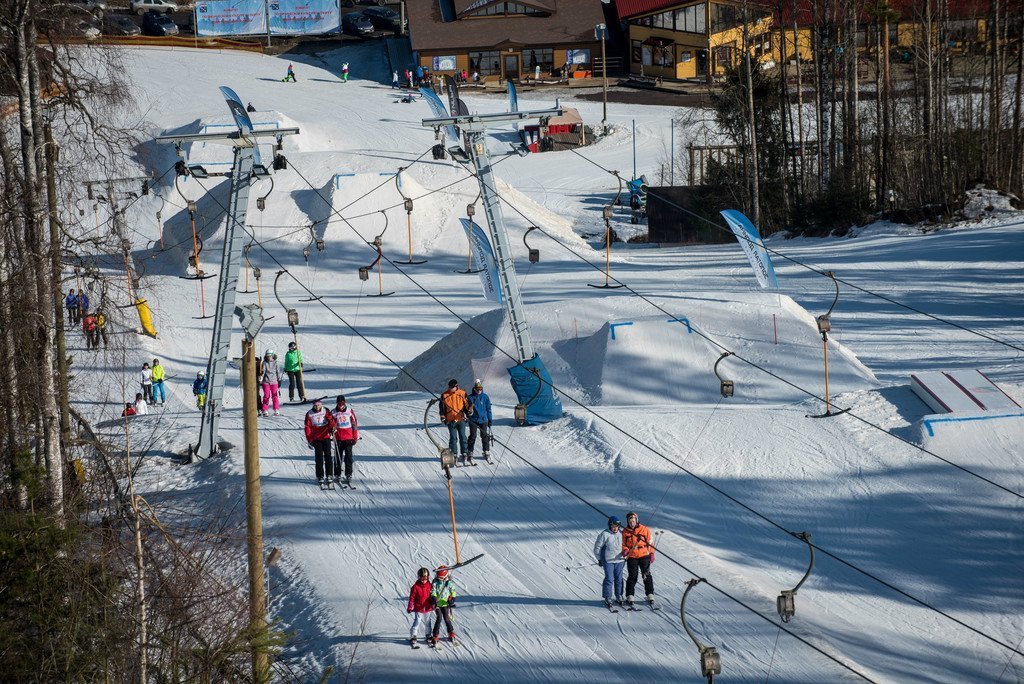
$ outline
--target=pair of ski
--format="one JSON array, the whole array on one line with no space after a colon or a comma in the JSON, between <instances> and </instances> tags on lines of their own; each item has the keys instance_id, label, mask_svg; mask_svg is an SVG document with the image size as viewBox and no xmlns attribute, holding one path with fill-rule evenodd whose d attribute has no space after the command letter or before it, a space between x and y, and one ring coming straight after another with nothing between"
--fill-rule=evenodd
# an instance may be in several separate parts
<instances>
[{"instance_id":1,"label":"pair of ski","mask_svg":"<svg viewBox=\"0 0 1024 684\"><path fill-rule=\"evenodd\" d=\"M617 604L609 602L605 604L605 605L611 613L620 613L618 606L624 606L627 612L642 612L643 608L635 605L632 603L624 603L620 602ZM660 605L653 601L648 601L648 605L652 611L656 611L660 610Z\"/></svg>"},{"instance_id":2,"label":"pair of ski","mask_svg":"<svg viewBox=\"0 0 1024 684\"><path fill-rule=\"evenodd\" d=\"M321 491L327 490L346 489L356 490L356 486L349 480L344 481L327 479L319 482L319 484ZM338 487L334 487L337 483Z\"/></svg>"},{"instance_id":3,"label":"pair of ski","mask_svg":"<svg viewBox=\"0 0 1024 684\"><path fill-rule=\"evenodd\" d=\"M427 642L431 649L438 651L442 651L443 649L440 641L436 642L431 642L429 639ZM412 649L417 650L421 647L419 645L416 641L412 641L411 644ZM451 646L456 647L460 646L459 641L453 640L449 642Z\"/></svg>"}]
</instances>

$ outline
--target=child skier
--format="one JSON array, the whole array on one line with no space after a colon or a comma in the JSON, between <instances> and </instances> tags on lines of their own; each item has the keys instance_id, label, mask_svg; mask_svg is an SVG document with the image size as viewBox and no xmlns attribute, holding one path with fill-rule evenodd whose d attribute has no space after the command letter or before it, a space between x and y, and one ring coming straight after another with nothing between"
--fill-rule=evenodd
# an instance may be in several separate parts
<instances>
[{"instance_id":1,"label":"child skier","mask_svg":"<svg viewBox=\"0 0 1024 684\"><path fill-rule=\"evenodd\" d=\"M396 69L392 75L392 89L400 89L400 84L399 75Z\"/></svg>"},{"instance_id":2,"label":"child skier","mask_svg":"<svg viewBox=\"0 0 1024 684\"><path fill-rule=\"evenodd\" d=\"M428 625L428 615L434 611L434 604L431 595L432 585L429 577L430 573L427 568L420 568L418 572L418 579L411 589L406 613L415 614L410 631L410 643L413 649L418 649L417 640L417 632L420 624Z\"/></svg>"},{"instance_id":3,"label":"child skier","mask_svg":"<svg viewBox=\"0 0 1024 684\"><path fill-rule=\"evenodd\" d=\"M266 350L262 364L260 382L263 392L263 397L261 407L261 415L269 416L269 409L272 403L274 415L280 415L280 404L279 389L282 378L282 374L276 353L272 350Z\"/></svg>"},{"instance_id":4,"label":"child skier","mask_svg":"<svg viewBox=\"0 0 1024 684\"><path fill-rule=\"evenodd\" d=\"M197 399L197 407L202 409L205 403L208 384L205 375L205 370L198 370L196 379L193 383L192 390Z\"/></svg>"},{"instance_id":5,"label":"child skier","mask_svg":"<svg viewBox=\"0 0 1024 684\"><path fill-rule=\"evenodd\" d=\"M342 64L341 72L341 76L342 82L347 83L349 74L349 66L347 62Z\"/></svg>"},{"instance_id":6,"label":"child skier","mask_svg":"<svg viewBox=\"0 0 1024 684\"><path fill-rule=\"evenodd\" d=\"M442 618L448 631L449 641L455 642L455 635L452 612L455 606L456 592L455 586L450 576L450 571L446 565L442 565L436 571L430 595L433 602L435 615L433 628L429 642L432 646L436 646Z\"/></svg>"},{"instance_id":7,"label":"child skier","mask_svg":"<svg viewBox=\"0 0 1024 684\"><path fill-rule=\"evenodd\" d=\"M334 428L334 420L330 411L324 407L321 399L317 398L305 416L304 429L306 440L310 448L314 450L315 456L315 470L318 483L322 489L326 487L334 475L334 470L331 452L331 439Z\"/></svg>"},{"instance_id":8,"label":"child skier","mask_svg":"<svg viewBox=\"0 0 1024 684\"><path fill-rule=\"evenodd\" d=\"M289 80L292 82L297 82L294 70L292 64L288 64L286 77L281 80L284 82L288 82Z\"/></svg>"},{"instance_id":9,"label":"child skier","mask_svg":"<svg viewBox=\"0 0 1024 684\"><path fill-rule=\"evenodd\" d=\"M152 399L152 371L148 363L144 363L141 371L139 375L140 383L144 399L148 404Z\"/></svg>"},{"instance_id":10,"label":"child skier","mask_svg":"<svg viewBox=\"0 0 1024 684\"><path fill-rule=\"evenodd\" d=\"M122 412L122 417L128 417L136 415L135 404L132 402L126 402L125 407Z\"/></svg>"},{"instance_id":11,"label":"child skier","mask_svg":"<svg viewBox=\"0 0 1024 684\"><path fill-rule=\"evenodd\" d=\"M136 415L149 415L148 407L147 403L143 397L142 393L137 393L134 404L135 412Z\"/></svg>"}]
</instances>

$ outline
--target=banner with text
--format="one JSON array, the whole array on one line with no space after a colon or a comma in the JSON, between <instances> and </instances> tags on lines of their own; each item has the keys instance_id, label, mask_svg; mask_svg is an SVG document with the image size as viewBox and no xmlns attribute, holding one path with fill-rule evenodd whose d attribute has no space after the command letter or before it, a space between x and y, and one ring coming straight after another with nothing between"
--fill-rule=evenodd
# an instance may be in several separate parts
<instances>
[{"instance_id":1,"label":"banner with text","mask_svg":"<svg viewBox=\"0 0 1024 684\"><path fill-rule=\"evenodd\" d=\"M267 30L265 0L201 0L195 4L196 35L203 37L214 37L240 35L265 34Z\"/></svg>"},{"instance_id":2,"label":"banner with text","mask_svg":"<svg viewBox=\"0 0 1024 684\"><path fill-rule=\"evenodd\" d=\"M270 0L268 8L271 35L316 35L340 32L341 15L338 0Z\"/></svg>"},{"instance_id":3,"label":"banner with text","mask_svg":"<svg viewBox=\"0 0 1024 684\"><path fill-rule=\"evenodd\" d=\"M472 268L479 272L483 293L487 300L501 303L503 299L498 278L498 269L496 259L487 235L479 225L464 218L459 219L472 245Z\"/></svg>"},{"instance_id":4,"label":"banner with text","mask_svg":"<svg viewBox=\"0 0 1024 684\"><path fill-rule=\"evenodd\" d=\"M756 227L749 221L745 215L736 210L729 209L720 212L727 222L746 254L756 277L761 288L778 288L778 281L768 253Z\"/></svg>"}]
</instances>

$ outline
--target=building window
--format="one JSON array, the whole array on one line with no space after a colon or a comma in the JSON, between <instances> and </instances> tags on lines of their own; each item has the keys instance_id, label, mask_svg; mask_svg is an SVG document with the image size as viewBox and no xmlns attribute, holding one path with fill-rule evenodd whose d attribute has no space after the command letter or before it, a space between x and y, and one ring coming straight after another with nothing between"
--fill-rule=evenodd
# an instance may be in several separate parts
<instances>
[{"instance_id":1,"label":"building window","mask_svg":"<svg viewBox=\"0 0 1024 684\"><path fill-rule=\"evenodd\" d=\"M679 56L679 62L684 63L688 62L692 60L692 51L680 51Z\"/></svg>"},{"instance_id":2,"label":"building window","mask_svg":"<svg viewBox=\"0 0 1024 684\"><path fill-rule=\"evenodd\" d=\"M644 66L651 66L653 62L652 46L644 44L639 40L632 41L631 60L633 63L640 64Z\"/></svg>"},{"instance_id":3,"label":"building window","mask_svg":"<svg viewBox=\"0 0 1024 684\"><path fill-rule=\"evenodd\" d=\"M675 10L674 14L675 26L675 31L706 34L706 4L700 4Z\"/></svg>"},{"instance_id":4,"label":"building window","mask_svg":"<svg viewBox=\"0 0 1024 684\"><path fill-rule=\"evenodd\" d=\"M653 62L655 66L661 66L668 67L673 66L673 45L660 46L654 46L653 55Z\"/></svg>"},{"instance_id":5,"label":"building window","mask_svg":"<svg viewBox=\"0 0 1024 684\"><path fill-rule=\"evenodd\" d=\"M469 52L469 73L476 72L483 76L501 73L500 64L500 52L496 51L487 51L485 52Z\"/></svg>"},{"instance_id":6,"label":"building window","mask_svg":"<svg viewBox=\"0 0 1024 684\"><path fill-rule=\"evenodd\" d=\"M549 16L550 13L529 6L519 2L508 2L502 1L492 2L489 0L478 0L462 12L461 16L501 16L516 15L539 16Z\"/></svg>"},{"instance_id":7,"label":"building window","mask_svg":"<svg viewBox=\"0 0 1024 684\"><path fill-rule=\"evenodd\" d=\"M543 73L551 73L554 69L554 62L553 58L554 50L551 48L531 48L523 50L523 57L524 63L529 70L534 71L538 65Z\"/></svg>"},{"instance_id":8,"label":"building window","mask_svg":"<svg viewBox=\"0 0 1024 684\"><path fill-rule=\"evenodd\" d=\"M765 55L770 55L772 51L772 37L770 32L766 32L758 36L753 37L751 41L754 56L759 57Z\"/></svg>"}]
</instances>

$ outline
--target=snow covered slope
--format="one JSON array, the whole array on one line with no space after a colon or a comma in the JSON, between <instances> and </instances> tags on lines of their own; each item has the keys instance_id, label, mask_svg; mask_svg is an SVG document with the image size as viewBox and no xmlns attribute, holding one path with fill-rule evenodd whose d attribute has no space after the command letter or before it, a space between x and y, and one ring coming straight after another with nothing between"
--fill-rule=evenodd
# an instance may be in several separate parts
<instances>
[{"instance_id":1,"label":"snow covered slope","mask_svg":"<svg viewBox=\"0 0 1024 684\"><path fill-rule=\"evenodd\" d=\"M138 49L125 51L139 117L152 133L191 130L227 119L217 85L230 85L270 120L293 122L303 131L286 148L290 168L276 173L264 212L249 207L250 262L263 276L238 303L261 302L273 317L260 335L259 348L283 351L291 336L272 286L280 268L277 297L298 311L310 396L346 394L363 427L356 453L357 490L322 492L312 482L312 462L300 431L302 405L260 423L266 543L285 552L271 576L273 614L298 637L286 655L310 682L331 667L345 679L372 681L701 681L696 650L682 629L676 609L687 579L708 578L690 594L686 612L697 635L722 653L723 680L792 682L877 681L1024 681L1024 656L1012 654L1024 632L1023 477L1015 428L983 443L960 438L915 448L920 418L931 411L908 388L909 372L979 366L1019 401L1023 398L1024 223L1012 216L953 231L870 230L855 240L768 240L769 246L867 289L982 332L989 340L917 315L850 286L843 286L830 337L830 391L844 416L818 421L804 416L822 412L822 345L812 320L832 303L832 281L777 257L782 295L757 293L739 246L613 250L611 272L637 292L588 288L603 280L604 257L571 232L596 226L616 182L570 152L510 157L495 164L524 299L566 407L566 417L542 427L517 428L504 369L513 346L501 313L481 297L477 275L464 275L467 243L458 222L477 190L464 168L429 158L433 134L419 125L427 106L393 101L379 44L369 43L297 62L298 83L280 83L284 61L255 55ZM155 309L158 340L121 336L129 344L92 357L75 347L79 407L100 422L115 417L142 361L159 355L171 375L167 410L135 421L134 437L153 446L138 487L204 511L206 491L239 497L243 486L240 448L194 466L175 466L167 456L182 452L199 430L188 384L208 354L210 321L192 318L212 309L213 283L181 280L193 239L185 200L196 200L204 268L218 270L227 184L190 179L176 190L169 176L127 210L144 292ZM495 401L495 463L453 472L461 558L486 555L456 574L461 593L455 619L463 645L438 652L408 649L405 602L417 568L455 560L447 491L434 449L420 429L428 398L450 377L483 378ZM600 606L600 574L590 550L607 516L633 510L660 536L653 574L664 610L611 614ZM637 119L639 172L652 174L663 160L671 108L609 106L615 133L583 151L610 168L630 168L630 120ZM412 252L426 264L382 266L384 298L375 298L379 281L356 276L377 254L368 242L388 224L383 250L392 261L409 257L406 215L393 179L400 166L404 193L415 198ZM807 547L788 533L807 530L820 546L813 573L797 595L797 615L781 632L773 603L779 590L793 588L807 566ZM715 342L792 383L787 385L733 356L718 369L736 383L736 397L720 401L712 368L722 349L667 319L684 318ZM229 444L242 445L238 380L229 376L221 430ZM148 145L137 155L144 170L159 175L174 162L173 150ZM543 257L531 266L519 239L532 223L558 240L531 233ZM471 111L497 110L499 100L468 96ZM587 121L598 121L600 104L572 101ZM155 212L163 207L165 251L159 252ZM347 85L332 75L344 59L353 70ZM989 477L1009 493L935 457ZM265 196L271 183L260 180L252 195ZM128 308L113 323L132 326Z\"/></svg>"}]
</instances>

